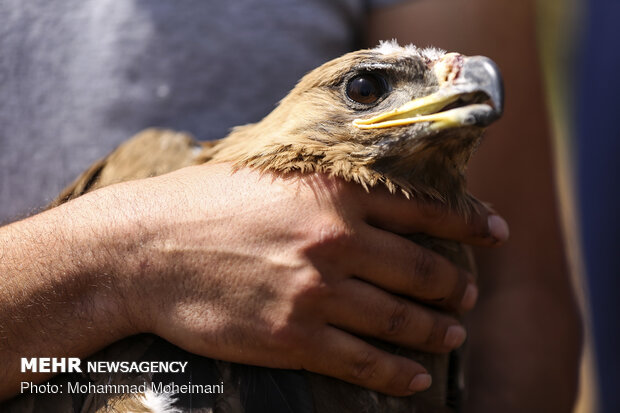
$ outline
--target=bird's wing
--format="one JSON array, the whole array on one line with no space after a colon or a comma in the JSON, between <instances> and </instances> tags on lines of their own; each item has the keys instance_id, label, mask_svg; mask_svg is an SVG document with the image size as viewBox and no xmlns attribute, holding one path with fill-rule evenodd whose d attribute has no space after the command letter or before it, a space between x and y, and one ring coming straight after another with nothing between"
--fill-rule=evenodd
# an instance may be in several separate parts
<instances>
[{"instance_id":1,"label":"bird's wing","mask_svg":"<svg viewBox=\"0 0 620 413\"><path fill-rule=\"evenodd\" d=\"M204 156L200 156L204 150L213 146L218 141L204 142L198 142L190 134L164 129L149 128L141 132L122 144L106 157L94 163L71 184L63 190L57 198L49 206L54 207L95 189L116 183L155 176L167 173L183 167L196 164L205 161Z\"/></svg>"}]
</instances>

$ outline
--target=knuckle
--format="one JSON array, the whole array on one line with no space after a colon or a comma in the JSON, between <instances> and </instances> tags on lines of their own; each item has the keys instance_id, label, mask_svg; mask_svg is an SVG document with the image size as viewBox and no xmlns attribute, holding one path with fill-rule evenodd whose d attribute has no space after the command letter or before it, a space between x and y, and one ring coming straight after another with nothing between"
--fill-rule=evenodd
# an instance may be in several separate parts
<instances>
[{"instance_id":1,"label":"knuckle","mask_svg":"<svg viewBox=\"0 0 620 413\"><path fill-rule=\"evenodd\" d=\"M320 220L313 225L308 234L308 244L306 249L310 251L318 249L328 249L330 250L335 247L340 247L346 245L352 238L352 230L339 216L329 216L318 219Z\"/></svg>"},{"instance_id":2,"label":"knuckle","mask_svg":"<svg viewBox=\"0 0 620 413\"><path fill-rule=\"evenodd\" d=\"M409 323L410 314L409 312L409 308L403 300L396 300L393 305L392 309L385 325L381 334L383 336L392 336L397 335L403 332L403 331Z\"/></svg>"},{"instance_id":3,"label":"knuckle","mask_svg":"<svg viewBox=\"0 0 620 413\"><path fill-rule=\"evenodd\" d=\"M351 366L351 377L357 381L366 381L377 377L379 361L376 354L370 351L368 351L360 354L353 362Z\"/></svg>"},{"instance_id":4,"label":"knuckle","mask_svg":"<svg viewBox=\"0 0 620 413\"><path fill-rule=\"evenodd\" d=\"M301 328L296 327L290 318L287 317L273 323L270 333L270 339L275 347L281 349L286 354L293 354L298 349L304 346L300 345L305 341L303 331Z\"/></svg>"},{"instance_id":5,"label":"knuckle","mask_svg":"<svg viewBox=\"0 0 620 413\"><path fill-rule=\"evenodd\" d=\"M445 334L446 330L444 326L440 323L438 319L435 318L431 326L428 331L425 344L435 349L439 349L443 347L443 341Z\"/></svg>"},{"instance_id":6,"label":"knuckle","mask_svg":"<svg viewBox=\"0 0 620 413\"><path fill-rule=\"evenodd\" d=\"M314 267L310 267L297 274L292 282L292 295L294 299L312 299L324 295L327 289L327 285L321 272Z\"/></svg>"},{"instance_id":7,"label":"knuckle","mask_svg":"<svg viewBox=\"0 0 620 413\"><path fill-rule=\"evenodd\" d=\"M408 385L411 380L410 375L410 371L405 368L404 366L400 366L398 370L388 378L386 388L386 392L389 393L401 395L405 395L409 394Z\"/></svg>"},{"instance_id":8,"label":"knuckle","mask_svg":"<svg viewBox=\"0 0 620 413\"><path fill-rule=\"evenodd\" d=\"M441 284L436 283L433 293L429 293L428 299L435 305L446 309L455 310L459 307L467 281L463 271L456 267L449 265L442 269Z\"/></svg>"},{"instance_id":9,"label":"knuckle","mask_svg":"<svg viewBox=\"0 0 620 413\"><path fill-rule=\"evenodd\" d=\"M434 298L432 298L429 300L433 306L449 309L452 309L453 305L451 301L448 297L444 296L440 297Z\"/></svg>"},{"instance_id":10,"label":"knuckle","mask_svg":"<svg viewBox=\"0 0 620 413\"><path fill-rule=\"evenodd\" d=\"M437 264L437 260L432 252L422 247L421 247L416 250L414 257L413 267L419 283L418 287L427 287L431 282L432 276L436 270Z\"/></svg>"}]
</instances>

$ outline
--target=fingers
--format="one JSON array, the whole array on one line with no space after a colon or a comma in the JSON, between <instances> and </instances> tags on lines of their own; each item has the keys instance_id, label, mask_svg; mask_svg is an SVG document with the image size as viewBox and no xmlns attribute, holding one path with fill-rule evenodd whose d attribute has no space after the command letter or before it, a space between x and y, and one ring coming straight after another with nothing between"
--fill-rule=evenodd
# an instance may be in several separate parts
<instances>
[{"instance_id":1,"label":"fingers","mask_svg":"<svg viewBox=\"0 0 620 413\"><path fill-rule=\"evenodd\" d=\"M349 279L340 283L334 292L331 300L325 303L330 324L360 335L369 336L422 351L436 353L446 353L462 345L466 337L465 329L454 318L388 293L372 285L357 279Z\"/></svg>"},{"instance_id":2,"label":"fingers","mask_svg":"<svg viewBox=\"0 0 620 413\"><path fill-rule=\"evenodd\" d=\"M445 258L429 249L425 248L398 235L369 226L360 229L357 237L358 243L357 259L347 262L346 270L359 277L388 291L408 296L450 310L470 310L474 307L478 293L474 278L471 274L455 265Z\"/></svg>"},{"instance_id":3,"label":"fingers","mask_svg":"<svg viewBox=\"0 0 620 413\"><path fill-rule=\"evenodd\" d=\"M481 203L479 205L479 212L474 212L467 218L450 209L444 204L429 201L409 200L403 196L390 194L387 190L378 188L373 190L371 195L361 193L360 200L363 205L366 221L374 226L398 233L423 233L440 238L458 241L474 245L487 246L497 245L507 240L509 235L509 229L506 221Z\"/></svg>"},{"instance_id":4,"label":"fingers","mask_svg":"<svg viewBox=\"0 0 620 413\"><path fill-rule=\"evenodd\" d=\"M431 385L431 379L424 367L412 360L382 351L358 338L332 327L327 327L318 335L313 338L314 345L322 351L308 352L303 368L317 373L326 375L386 394L397 396L406 396L418 391L426 390Z\"/></svg>"}]
</instances>

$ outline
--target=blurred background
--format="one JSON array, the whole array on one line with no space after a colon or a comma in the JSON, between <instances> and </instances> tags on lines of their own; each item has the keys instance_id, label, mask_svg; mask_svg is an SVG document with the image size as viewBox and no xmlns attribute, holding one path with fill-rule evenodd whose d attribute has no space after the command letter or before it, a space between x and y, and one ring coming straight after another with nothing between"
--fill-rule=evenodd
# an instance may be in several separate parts
<instances>
[{"instance_id":1,"label":"blurred background","mask_svg":"<svg viewBox=\"0 0 620 413\"><path fill-rule=\"evenodd\" d=\"M620 288L620 266L615 261L620 245L620 221L617 214L620 209L620 132L616 124L620 115L618 75L620 71L620 2L613 0L540 0L533 2L535 19L523 17L527 7L501 2L436 0L412 2L408 7L415 10L417 26L413 29L401 13L382 12L379 18L392 23L395 33L414 30L417 45L432 44L446 49L486 55L497 58L507 80L507 97L515 87L518 76L511 73L511 65L525 69L523 63L540 66L553 140L553 157L562 224L573 283L583 316L585 347L581 370L577 413L620 412L620 301L616 295ZM505 57L502 48L528 43L518 37L527 37L529 30L537 36L538 53L535 57L515 47L512 61ZM523 32L507 33L501 26L523 27ZM484 23L476 28L468 24L471 20ZM507 105L507 118L516 107ZM447 21L438 21L437 16L444 16ZM536 27L527 27L529 21ZM522 78L536 76L523 74Z\"/></svg>"},{"instance_id":2,"label":"blurred background","mask_svg":"<svg viewBox=\"0 0 620 413\"><path fill-rule=\"evenodd\" d=\"M620 243L620 221L617 214L620 204L620 167L617 162L620 151L620 133L615 120L620 114L618 99L620 88L617 76L620 70L620 30L618 24L620 17L620 2L607 0L539 0L537 27L547 93L555 140L557 177L563 212L564 225L575 288L582 308L586 335L586 344L581 374L580 395L576 411L581 413L592 412L620 412L620 380L618 376L620 369L620 302L615 294L620 288L620 267L615 261Z\"/></svg>"}]
</instances>

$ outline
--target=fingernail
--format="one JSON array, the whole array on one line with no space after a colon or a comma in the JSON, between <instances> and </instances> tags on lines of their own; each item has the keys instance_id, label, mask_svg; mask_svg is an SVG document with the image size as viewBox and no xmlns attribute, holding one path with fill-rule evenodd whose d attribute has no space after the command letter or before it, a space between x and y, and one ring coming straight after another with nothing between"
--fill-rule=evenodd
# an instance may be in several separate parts
<instances>
[{"instance_id":1,"label":"fingernail","mask_svg":"<svg viewBox=\"0 0 620 413\"><path fill-rule=\"evenodd\" d=\"M477 287L473 284L468 284L466 288L462 299L461 304L462 309L467 310L471 310L475 306L478 296L478 291Z\"/></svg>"},{"instance_id":2,"label":"fingernail","mask_svg":"<svg viewBox=\"0 0 620 413\"><path fill-rule=\"evenodd\" d=\"M499 242L503 242L507 240L509 236L509 228L507 222L503 218L498 215L490 215L488 218L488 224L489 232L492 237Z\"/></svg>"},{"instance_id":3,"label":"fingernail","mask_svg":"<svg viewBox=\"0 0 620 413\"><path fill-rule=\"evenodd\" d=\"M466 338L466 331L462 326L458 325L453 325L448 328L446 334L444 338L444 346L451 348L457 348L462 345Z\"/></svg>"},{"instance_id":4,"label":"fingernail","mask_svg":"<svg viewBox=\"0 0 620 413\"><path fill-rule=\"evenodd\" d=\"M417 374L412 380L409 386L409 390L416 392L426 390L431 386L432 380L431 376L428 374Z\"/></svg>"}]
</instances>

